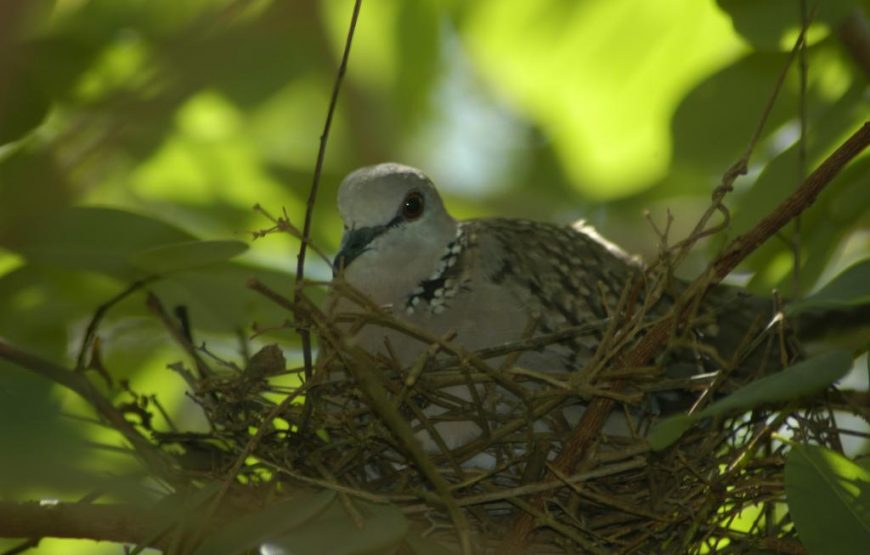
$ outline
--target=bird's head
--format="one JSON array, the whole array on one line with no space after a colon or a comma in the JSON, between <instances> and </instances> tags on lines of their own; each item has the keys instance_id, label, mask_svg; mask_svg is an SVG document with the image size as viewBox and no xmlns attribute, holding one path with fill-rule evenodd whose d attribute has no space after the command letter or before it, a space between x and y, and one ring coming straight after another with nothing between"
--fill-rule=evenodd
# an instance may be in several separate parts
<instances>
[{"instance_id":1,"label":"bird's head","mask_svg":"<svg viewBox=\"0 0 870 555\"><path fill-rule=\"evenodd\" d=\"M456 235L458 225L446 210L438 193L430 179L417 169L394 163L385 163L355 170L344 179L338 191L338 208L345 226L340 251L334 261L334 272L343 271L345 279L352 285L370 296L377 302L391 302L407 294L434 272L446 246Z\"/></svg>"}]
</instances>

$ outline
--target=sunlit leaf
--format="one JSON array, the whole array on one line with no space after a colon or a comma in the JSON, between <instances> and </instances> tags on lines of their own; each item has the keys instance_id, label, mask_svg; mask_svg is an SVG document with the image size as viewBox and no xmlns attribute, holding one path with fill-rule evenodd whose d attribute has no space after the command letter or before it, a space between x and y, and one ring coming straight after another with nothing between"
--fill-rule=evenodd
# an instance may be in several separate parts
<instances>
[{"instance_id":1,"label":"sunlit leaf","mask_svg":"<svg viewBox=\"0 0 870 555\"><path fill-rule=\"evenodd\" d=\"M129 259L133 264L149 273L163 274L180 270L197 268L228 260L246 251L248 246L245 242L230 240L223 241L191 241L154 247L130 254Z\"/></svg>"},{"instance_id":2,"label":"sunlit leaf","mask_svg":"<svg viewBox=\"0 0 870 555\"><path fill-rule=\"evenodd\" d=\"M870 536L870 472L837 453L820 446L795 444L788 453L785 466L785 491L791 517L795 523L800 540L811 555L842 555L862 553L866 550Z\"/></svg>"},{"instance_id":3,"label":"sunlit leaf","mask_svg":"<svg viewBox=\"0 0 870 555\"><path fill-rule=\"evenodd\" d=\"M613 198L639 191L665 176L670 159L669 119L682 96L706 75L733 61L743 49L726 18L712 3L683 0L661 3L639 2L632 0L601 0L578 3L556 1L492 0L477 2L462 26L470 52L494 91L542 129L553 142L560 161L573 183L590 197ZM686 49L688 43L698 47Z\"/></svg>"}]
</instances>

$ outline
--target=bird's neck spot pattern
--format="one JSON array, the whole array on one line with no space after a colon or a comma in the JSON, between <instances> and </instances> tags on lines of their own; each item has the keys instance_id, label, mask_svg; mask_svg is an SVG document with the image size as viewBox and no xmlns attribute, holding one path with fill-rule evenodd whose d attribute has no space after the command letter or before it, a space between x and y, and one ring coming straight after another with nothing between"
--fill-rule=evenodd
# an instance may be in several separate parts
<instances>
[{"instance_id":1,"label":"bird's neck spot pattern","mask_svg":"<svg viewBox=\"0 0 870 555\"><path fill-rule=\"evenodd\" d=\"M466 279L463 279L462 272L457 263L468 245L469 238L462 223L458 223L456 237L446 246L438 262L438 266L431 276L421 281L407 299L405 306L405 313L412 316L420 307L421 303L425 301L428 311L433 314L440 314L448 307L447 302L463 289Z\"/></svg>"}]
</instances>

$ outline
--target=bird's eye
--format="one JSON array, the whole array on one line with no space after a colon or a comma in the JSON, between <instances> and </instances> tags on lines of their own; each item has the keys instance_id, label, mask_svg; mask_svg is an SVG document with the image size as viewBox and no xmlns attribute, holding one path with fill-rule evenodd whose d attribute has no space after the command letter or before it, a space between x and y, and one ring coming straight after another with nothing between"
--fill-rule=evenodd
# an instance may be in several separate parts
<instances>
[{"instance_id":1,"label":"bird's eye","mask_svg":"<svg viewBox=\"0 0 870 555\"><path fill-rule=\"evenodd\" d=\"M424 198L422 194L418 192L412 192L408 194L403 202L402 209L402 216L408 221L414 220L420 217L424 210Z\"/></svg>"}]
</instances>

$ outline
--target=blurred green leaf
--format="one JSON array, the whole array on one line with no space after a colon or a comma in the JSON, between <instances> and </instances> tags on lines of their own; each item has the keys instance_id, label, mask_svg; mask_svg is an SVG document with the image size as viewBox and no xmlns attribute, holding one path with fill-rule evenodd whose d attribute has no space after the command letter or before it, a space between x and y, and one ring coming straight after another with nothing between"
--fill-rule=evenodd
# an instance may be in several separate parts
<instances>
[{"instance_id":1,"label":"blurred green leaf","mask_svg":"<svg viewBox=\"0 0 870 555\"><path fill-rule=\"evenodd\" d=\"M239 255L248 249L247 243L231 240L222 241L188 241L174 244L157 246L133 253L128 257L131 263L149 273L162 274L201 267L228 260Z\"/></svg>"},{"instance_id":2,"label":"blurred green leaf","mask_svg":"<svg viewBox=\"0 0 870 555\"><path fill-rule=\"evenodd\" d=\"M811 555L849 555L865 552L870 540L870 472L830 449L812 445L794 444L788 454L785 466L785 491L790 514L795 523L800 540Z\"/></svg>"},{"instance_id":3,"label":"blurred green leaf","mask_svg":"<svg viewBox=\"0 0 870 555\"><path fill-rule=\"evenodd\" d=\"M725 16L711 3L686 0L661 3L615 0L581 2L508 0L476 1L462 24L468 50L496 94L503 96L552 140L560 162L573 185L588 196L603 199L620 197L643 190L667 175L670 156L668 121L683 95L707 75L734 60L743 51ZM689 50L686 43L698 46Z\"/></svg>"},{"instance_id":4,"label":"blurred green leaf","mask_svg":"<svg viewBox=\"0 0 870 555\"><path fill-rule=\"evenodd\" d=\"M835 178L810 208L801 215L800 258L800 291L793 291L792 282L793 247L789 240L772 240L767 242L749 256L743 265L756 273L747 288L758 293L766 294L773 288L784 290L791 296L797 296L814 284L836 251L835 245L847 235L866 213L848 203L844 206L845 200L857 201L866 195L862 169L867 167L867 156L861 156ZM758 177L747 191L736 196L729 236L745 232L773 210L798 187L802 180L800 151L796 136L787 136L791 145L765 165ZM830 106L817 107L808 132L811 138L807 144L806 173L811 172L857 126L856 122L867 109L862 86L856 85ZM794 234L790 226L781 233L787 238Z\"/></svg>"},{"instance_id":5,"label":"blurred green leaf","mask_svg":"<svg viewBox=\"0 0 870 555\"><path fill-rule=\"evenodd\" d=\"M776 53L751 52L701 82L683 97L671 121L674 144L674 164L695 166L707 172L721 173L743 154L756 127L765 104L773 88L773 77L785 66L787 55ZM797 96L795 87L786 86L781 92L760 138L767 137L795 115Z\"/></svg>"},{"instance_id":6,"label":"blurred green leaf","mask_svg":"<svg viewBox=\"0 0 870 555\"><path fill-rule=\"evenodd\" d=\"M145 551L145 545L149 545L149 540L156 540L177 526L178 522L183 522L189 520L192 514L202 514L207 509L209 501L223 489L221 483L210 482L186 495L169 495L160 500L161 510L152 527L145 535L145 540L136 549Z\"/></svg>"},{"instance_id":7,"label":"blurred green leaf","mask_svg":"<svg viewBox=\"0 0 870 555\"><path fill-rule=\"evenodd\" d=\"M718 5L731 16L737 31L757 48L765 50L790 50L801 24L799 4L792 0L717 0ZM816 25L812 26L807 38L810 44L826 36L830 28L837 25L852 10L861 2L854 0L825 0L817 3L819 8L815 21ZM817 4L807 0L808 14Z\"/></svg>"},{"instance_id":8,"label":"blurred green leaf","mask_svg":"<svg viewBox=\"0 0 870 555\"><path fill-rule=\"evenodd\" d=\"M421 535L414 532L409 532L405 538L405 543L410 549L413 554L418 555L449 555L455 552L429 538L425 538Z\"/></svg>"},{"instance_id":9,"label":"blurred green leaf","mask_svg":"<svg viewBox=\"0 0 870 555\"><path fill-rule=\"evenodd\" d=\"M799 155L799 147L795 134L790 146L766 165L749 190L740 196L739 203L731 222L731 233L740 234L749 229L770 212L800 185L802 179ZM866 107L862 91L864 87L855 87L834 104L819 112L810 131L812 138L807 155L807 173L839 144L840 140L854 131L856 118ZM829 195L835 187L829 187L824 194Z\"/></svg>"},{"instance_id":10,"label":"blurred green leaf","mask_svg":"<svg viewBox=\"0 0 870 555\"><path fill-rule=\"evenodd\" d=\"M252 276L279 292L288 292L293 281L288 274L235 263L224 262L200 269L181 271L151 286L166 306L186 305L193 327L204 332L237 333L241 329L247 329L253 321L277 323L283 322L288 316L285 310L247 288L246 283Z\"/></svg>"},{"instance_id":11,"label":"blurred green leaf","mask_svg":"<svg viewBox=\"0 0 870 555\"><path fill-rule=\"evenodd\" d=\"M788 306L786 310L787 314L793 315L811 309L855 306L870 303L870 257L854 264L833 279L821 289L813 295Z\"/></svg>"},{"instance_id":12,"label":"blurred green leaf","mask_svg":"<svg viewBox=\"0 0 870 555\"><path fill-rule=\"evenodd\" d=\"M227 524L201 544L193 555L235 555L249 549L255 548L266 542L301 526L308 526L319 515L325 511L335 501L336 493L328 489L318 493L301 495L293 499L289 499L273 505L261 511L243 516ZM338 539L332 535L324 539L333 542Z\"/></svg>"},{"instance_id":13,"label":"blurred green leaf","mask_svg":"<svg viewBox=\"0 0 870 555\"><path fill-rule=\"evenodd\" d=\"M0 145L21 139L41 124L48 114L50 109L50 101L32 75L30 71L23 66L23 62L4 62L0 59L0 69L4 70L2 90L0 88Z\"/></svg>"},{"instance_id":14,"label":"blurred green leaf","mask_svg":"<svg viewBox=\"0 0 870 555\"><path fill-rule=\"evenodd\" d=\"M396 107L400 112L405 134L412 131L422 123L430 112L429 101L434 89L440 65L439 44L439 18L433 0L413 1L401 1L395 23L397 53L397 71L395 79L395 89Z\"/></svg>"},{"instance_id":15,"label":"blurred green leaf","mask_svg":"<svg viewBox=\"0 0 870 555\"><path fill-rule=\"evenodd\" d=\"M63 491L92 487L98 483L97 476L83 468L82 461L92 451L85 442L81 428L73 420L62 417L60 404L53 392L53 384L27 370L16 367L5 361L0 361L0 464L0 487L7 494L14 492L28 492L40 488L52 488Z\"/></svg>"},{"instance_id":16,"label":"blurred green leaf","mask_svg":"<svg viewBox=\"0 0 870 555\"><path fill-rule=\"evenodd\" d=\"M749 383L693 415L679 414L664 419L655 426L649 435L652 447L657 450L663 449L678 439L693 423L706 418L746 411L764 404L792 400L811 394L823 389L847 374L851 367L852 357L850 352L835 350L814 356L773 374Z\"/></svg>"},{"instance_id":17,"label":"blurred green leaf","mask_svg":"<svg viewBox=\"0 0 870 555\"><path fill-rule=\"evenodd\" d=\"M142 274L127 261L130 253L168 244L175 244L193 240L192 236L177 228L153 218L117 209L92 207L73 207L55 216L35 230L27 244L17 249L29 260L36 263L73 269L83 269L102 272L110 275L131 278Z\"/></svg>"},{"instance_id":18,"label":"blurred green leaf","mask_svg":"<svg viewBox=\"0 0 870 555\"><path fill-rule=\"evenodd\" d=\"M55 214L67 207L74 197L69 179L62 171L52 156L46 152L21 148L14 149L4 157L0 157L0 244L13 250L28 241L29 236L52 219Z\"/></svg>"},{"instance_id":19,"label":"blurred green leaf","mask_svg":"<svg viewBox=\"0 0 870 555\"><path fill-rule=\"evenodd\" d=\"M340 555L393 554L406 535L408 528L408 523L402 512L396 506L352 500L355 509L363 519L362 526L358 527L342 503L335 500L324 512L286 535L269 541L270 546L281 547L287 555L318 555L325 553Z\"/></svg>"}]
</instances>

